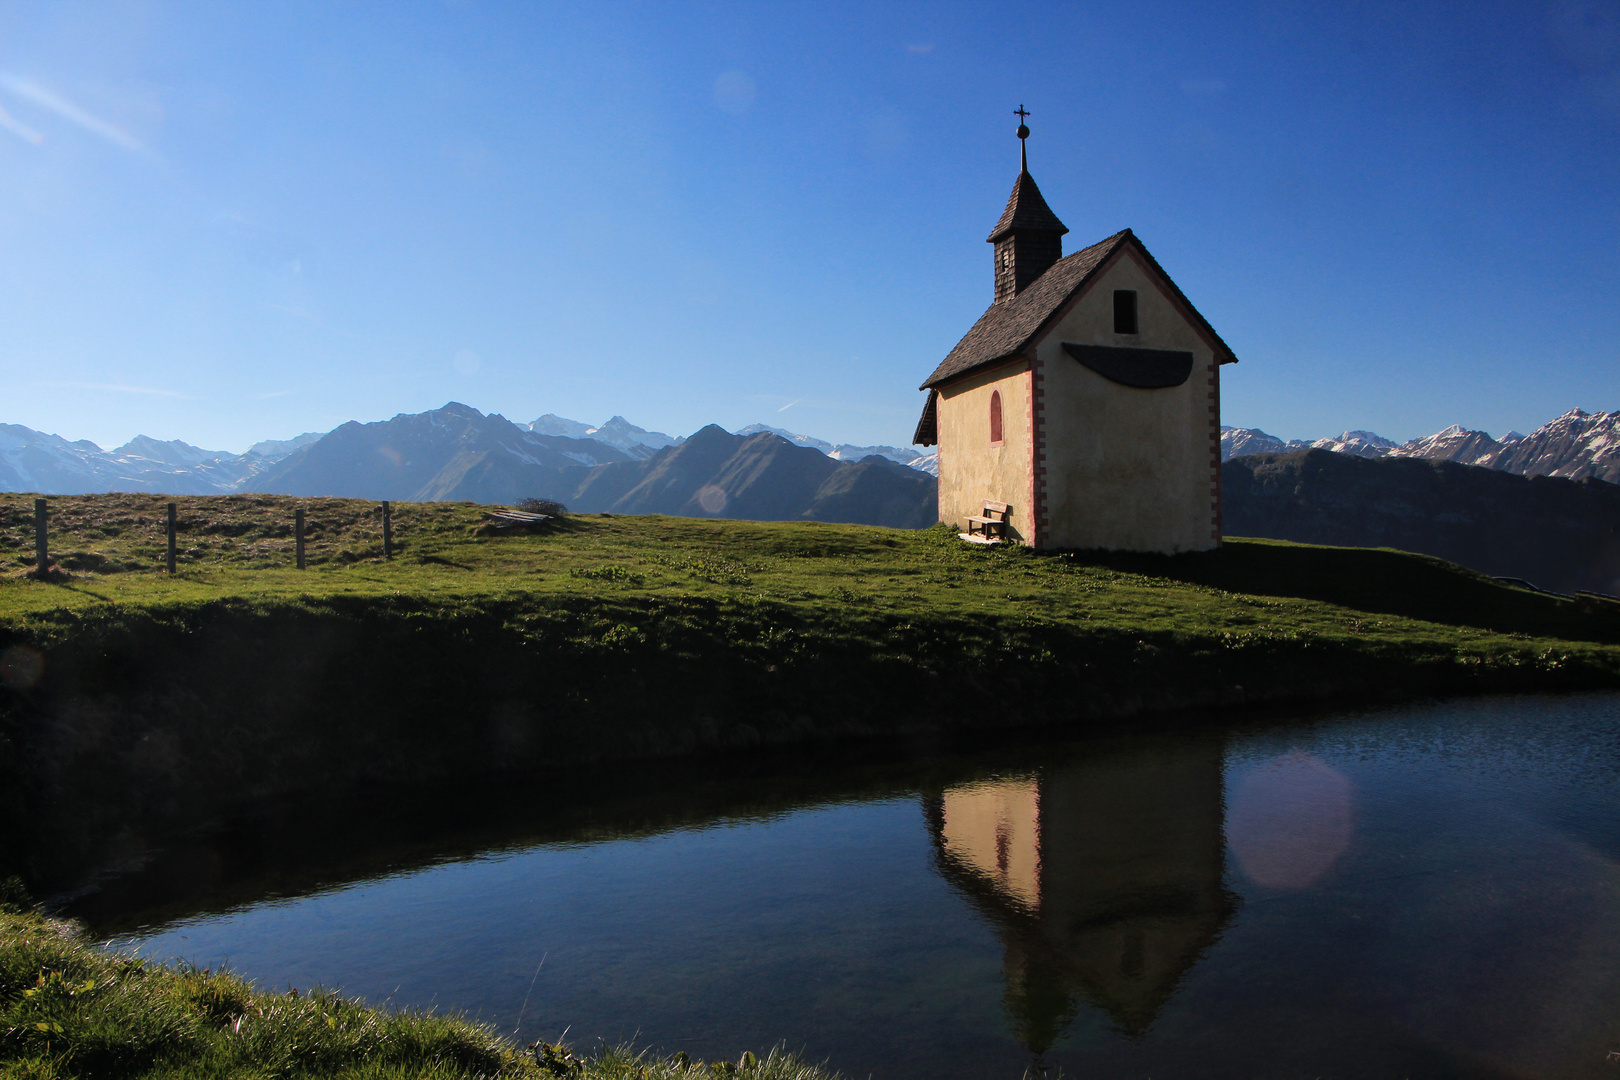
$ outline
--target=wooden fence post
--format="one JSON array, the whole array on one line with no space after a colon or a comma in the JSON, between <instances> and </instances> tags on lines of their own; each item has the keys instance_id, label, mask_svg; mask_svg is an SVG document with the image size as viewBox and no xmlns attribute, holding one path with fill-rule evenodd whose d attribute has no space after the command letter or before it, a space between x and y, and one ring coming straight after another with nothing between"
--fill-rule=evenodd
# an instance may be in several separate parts
<instances>
[{"instance_id":1,"label":"wooden fence post","mask_svg":"<svg viewBox=\"0 0 1620 1080\"><path fill-rule=\"evenodd\" d=\"M35 529L36 551L35 577L41 580L47 580L48 554L47 525L47 503L45 499L35 499Z\"/></svg>"},{"instance_id":2,"label":"wooden fence post","mask_svg":"<svg viewBox=\"0 0 1620 1080\"><path fill-rule=\"evenodd\" d=\"M389 501L382 501L383 546L385 559L392 559L392 551L391 507Z\"/></svg>"},{"instance_id":3,"label":"wooden fence post","mask_svg":"<svg viewBox=\"0 0 1620 1080\"><path fill-rule=\"evenodd\" d=\"M167 571L171 576L176 573L177 551L177 504L170 501L167 505L167 523L166 527L167 545Z\"/></svg>"},{"instance_id":4,"label":"wooden fence post","mask_svg":"<svg viewBox=\"0 0 1620 1080\"><path fill-rule=\"evenodd\" d=\"M305 512L304 508L297 508L295 516L296 557L297 569L306 570L305 541Z\"/></svg>"}]
</instances>

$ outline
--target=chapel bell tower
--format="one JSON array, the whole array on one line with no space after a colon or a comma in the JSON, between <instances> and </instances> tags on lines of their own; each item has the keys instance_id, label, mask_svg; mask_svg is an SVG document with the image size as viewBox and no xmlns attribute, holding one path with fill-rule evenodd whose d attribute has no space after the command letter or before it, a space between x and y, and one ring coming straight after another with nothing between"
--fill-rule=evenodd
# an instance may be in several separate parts
<instances>
[{"instance_id":1,"label":"chapel bell tower","mask_svg":"<svg viewBox=\"0 0 1620 1080\"><path fill-rule=\"evenodd\" d=\"M987 240L994 245L994 303L998 304L1015 296L1033 282L1062 257L1062 236L1069 231L1049 208L1028 170L1026 140L1030 132L1022 122L1016 132L1020 142L1021 170L1004 212ZM1021 120L1029 115L1021 106L1017 113Z\"/></svg>"}]
</instances>

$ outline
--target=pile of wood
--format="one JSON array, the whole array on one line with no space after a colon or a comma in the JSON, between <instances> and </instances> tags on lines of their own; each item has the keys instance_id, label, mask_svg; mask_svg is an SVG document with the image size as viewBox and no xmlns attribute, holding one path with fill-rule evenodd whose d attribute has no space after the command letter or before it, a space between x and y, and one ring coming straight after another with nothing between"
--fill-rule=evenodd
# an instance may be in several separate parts
<instances>
[{"instance_id":1,"label":"pile of wood","mask_svg":"<svg viewBox=\"0 0 1620 1080\"><path fill-rule=\"evenodd\" d=\"M487 523L494 529L507 529L521 527L533 527L542 525L553 520L552 515L536 514L516 510L501 509L486 511L485 518Z\"/></svg>"}]
</instances>

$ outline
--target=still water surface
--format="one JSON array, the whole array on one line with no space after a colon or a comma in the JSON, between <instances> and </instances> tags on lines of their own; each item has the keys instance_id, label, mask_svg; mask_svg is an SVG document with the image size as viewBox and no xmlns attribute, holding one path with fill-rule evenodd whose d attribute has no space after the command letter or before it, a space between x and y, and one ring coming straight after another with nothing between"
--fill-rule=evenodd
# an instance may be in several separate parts
<instances>
[{"instance_id":1,"label":"still water surface","mask_svg":"<svg viewBox=\"0 0 1620 1080\"><path fill-rule=\"evenodd\" d=\"M96 930L155 957L229 966L268 987L326 985L379 1002L467 1011L522 1039L626 1040L712 1059L781 1043L858 1078L1018 1077L1032 1064L1075 1077L1616 1077L1620 1030L1620 694L1490 699L1250 725L837 762L665 766L625 781L592 780L565 796L481 790L371 808L320 807L176 853L72 906Z\"/></svg>"}]
</instances>

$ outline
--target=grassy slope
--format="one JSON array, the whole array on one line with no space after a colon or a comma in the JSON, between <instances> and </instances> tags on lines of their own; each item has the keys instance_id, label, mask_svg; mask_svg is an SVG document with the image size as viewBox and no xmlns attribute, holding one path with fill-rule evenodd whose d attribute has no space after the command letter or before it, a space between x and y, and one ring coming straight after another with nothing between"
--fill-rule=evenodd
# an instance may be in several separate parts
<instances>
[{"instance_id":1,"label":"grassy slope","mask_svg":"<svg viewBox=\"0 0 1620 1080\"><path fill-rule=\"evenodd\" d=\"M0 580L0 670L14 690L0 689L0 860L39 885L180 824L212 820L242 804L375 781L403 782L774 743L1117 718L1152 710L1270 701L1612 686L1620 682L1620 616L1507 587L1437 560L1391 552L1234 540L1218 552L1176 557L1049 555L960 544L948 531L642 517L580 516L538 535L485 534L479 507L463 504L398 505L399 558L381 562L376 504L254 496L179 500L187 555L175 580L160 573L162 500L140 495L52 499L63 564L104 567L53 585L22 578L31 502L16 498L0 521L14 569ZM315 532L309 572L291 570L290 510L302 502Z\"/></svg>"},{"instance_id":2,"label":"grassy slope","mask_svg":"<svg viewBox=\"0 0 1620 1080\"><path fill-rule=\"evenodd\" d=\"M487 1027L458 1017L373 1009L356 1000L322 992L273 994L260 991L230 973L162 966L95 948L69 925L0 904L0 1077L215 1078L299 1077L386 1078L443 1078L503 1077L571 1080L836 1080L831 1074L779 1052L744 1056L740 1064L691 1062L611 1049L579 1058L561 1047L540 1045L521 1052Z\"/></svg>"},{"instance_id":3,"label":"grassy slope","mask_svg":"<svg viewBox=\"0 0 1620 1080\"><path fill-rule=\"evenodd\" d=\"M916 532L852 526L595 515L569 519L558 529L532 536L479 530L482 508L471 504L395 504L395 532L402 554L383 563L378 505L360 500L246 496L181 498L181 572L171 581L161 569L163 499L138 494L52 498L52 554L75 575L64 584L41 584L22 577L32 557L31 501L0 503L0 555L11 567L0 587L0 624L66 627L114 608L179 609L229 600L257 605L312 604L328 598L401 596L439 605L517 599L538 604L595 597L607 608L695 598L729 603L782 605L808 615L862 611L936 619L991 619L1131 630L1244 636L1285 635L1395 642L1441 640L1478 651L1521 649L1524 635L1574 642L1620 643L1620 609L1597 610L1504 587L1438 560L1381 550L1326 548L1234 538L1218 553L1170 558L1087 554L1041 557L1022 550L962 545L941 528ZM309 507L308 572L293 570L292 507Z\"/></svg>"}]
</instances>

